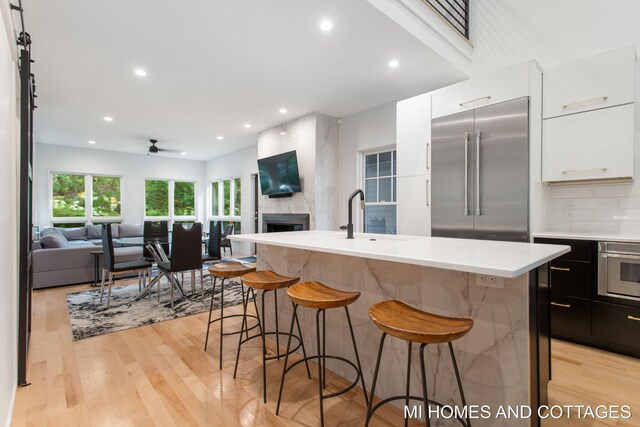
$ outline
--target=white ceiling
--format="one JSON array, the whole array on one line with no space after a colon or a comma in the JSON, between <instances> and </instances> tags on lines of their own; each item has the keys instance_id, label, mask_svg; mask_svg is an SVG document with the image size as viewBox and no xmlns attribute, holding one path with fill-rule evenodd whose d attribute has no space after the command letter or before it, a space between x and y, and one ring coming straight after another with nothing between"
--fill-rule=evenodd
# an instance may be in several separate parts
<instances>
[{"instance_id":1,"label":"white ceiling","mask_svg":"<svg viewBox=\"0 0 640 427\"><path fill-rule=\"evenodd\" d=\"M341 117L437 88L462 79L461 73L364 0L196 0L184 1L152 0L33 0L24 4L27 29L32 36L38 99L35 122L36 142L145 154L149 138L159 139L159 147L188 152L186 158L205 160L256 144L257 132L314 111ZM333 20L334 29L327 34L319 30L320 21L326 18ZM138 66L149 72L146 78L135 77L133 72ZM386 64L395 57L400 63L399 68L391 69ZM110 124L102 119L107 115L115 119ZM286 116L278 112L281 107L289 109ZM251 123L251 129L244 129L243 123Z\"/></svg>"}]
</instances>

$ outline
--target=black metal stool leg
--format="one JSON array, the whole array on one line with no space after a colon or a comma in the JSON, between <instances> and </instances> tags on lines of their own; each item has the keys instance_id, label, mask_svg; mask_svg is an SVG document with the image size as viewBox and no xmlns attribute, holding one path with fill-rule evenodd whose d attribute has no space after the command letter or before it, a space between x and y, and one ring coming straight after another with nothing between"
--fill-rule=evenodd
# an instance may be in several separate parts
<instances>
[{"instance_id":1,"label":"black metal stool leg","mask_svg":"<svg viewBox=\"0 0 640 427\"><path fill-rule=\"evenodd\" d=\"M266 324L265 319L265 294L269 291L263 291L261 298L261 305L262 305L261 309L262 313L261 320L262 326L261 330L262 340L262 345L263 349L262 356L263 383L263 402L265 403L267 402L266 379L266 356L267 352L266 348L265 331Z\"/></svg>"},{"instance_id":2,"label":"black metal stool leg","mask_svg":"<svg viewBox=\"0 0 640 427\"><path fill-rule=\"evenodd\" d=\"M212 312L214 297L215 286L217 279L216 277L213 281L212 289L212 293L209 313L207 327L207 331L205 340L204 351L206 352L207 348L209 335L210 331ZM160 278L158 276L157 288L157 292L159 296L160 290Z\"/></svg>"},{"instance_id":3,"label":"black metal stool leg","mask_svg":"<svg viewBox=\"0 0 640 427\"><path fill-rule=\"evenodd\" d=\"M407 372L406 391L406 393L405 407L409 406L410 387L411 373L411 369L412 347L412 343L410 340L408 343ZM409 426L408 425L408 417L405 417L405 427Z\"/></svg>"},{"instance_id":4,"label":"black metal stool leg","mask_svg":"<svg viewBox=\"0 0 640 427\"><path fill-rule=\"evenodd\" d=\"M243 316L242 323L239 335L239 340L237 348L236 358L233 377L234 379L236 378L239 361L239 357L242 343L242 332L245 331L245 325L247 326L246 330L247 338L248 340L248 329L247 314L248 300L245 299L245 294L243 291L242 295L243 301ZM249 295L249 291L246 292L247 299L248 299Z\"/></svg>"},{"instance_id":5,"label":"black metal stool leg","mask_svg":"<svg viewBox=\"0 0 640 427\"><path fill-rule=\"evenodd\" d=\"M321 424L319 425L324 426L323 403L323 366L325 361L323 358L323 350L321 350L320 322L320 312L324 313L324 309L319 309L316 313L317 352L318 364L318 374L319 396L320 418Z\"/></svg>"},{"instance_id":6,"label":"black metal stool leg","mask_svg":"<svg viewBox=\"0 0 640 427\"><path fill-rule=\"evenodd\" d=\"M298 332L300 340L300 343L305 361L306 369L308 374L308 378L311 379L310 369L309 366L308 362L305 348L300 325L299 320L295 311L294 312L293 318L294 318L297 325Z\"/></svg>"},{"instance_id":7,"label":"black metal stool leg","mask_svg":"<svg viewBox=\"0 0 640 427\"><path fill-rule=\"evenodd\" d=\"M383 332L380 342L374 373L370 395L368 405L367 415L365 423L365 427L369 426L370 419L372 415L372 407L373 403L376 384L379 371L380 363L384 345L385 339L387 335L386 332Z\"/></svg>"},{"instance_id":8,"label":"black metal stool leg","mask_svg":"<svg viewBox=\"0 0 640 427\"><path fill-rule=\"evenodd\" d=\"M247 289L246 295L247 293L247 297L245 300L245 294L244 285L242 282L240 283L242 296L243 306L243 312L244 310L243 317L243 322L246 322L246 317L248 301L248 296L249 292ZM247 340L249 337L249 329L247 328L245 332ZM241 332L240 335L242 335Z\"/></svg>"},{"instance_id":9,"label":"black metal stool leg","mask_svg":"<svg viewBox=\"0 0 640 427\"><path fill-rule=\"evenodd\" d=\"M323 366L322 379L322 389L326 388L326 332L326 328L325 313L326 313L323 309L322 318L322 333L323 339L322 337L323 342L322 347Z\"/></svg>"},{"instance_id":10,"label":"black metal stool leg","mask_svg":"<svg viewBox=\"0 0 640 427\"><path fill-rule=\"evenodd\" d=\"M219 342L220 340L219 347L219 369L222 369L222 365L223 343L223 332L224 310L224 286L225 278L223 278L221 282L220 303L220 333Z\"/></svg>"},{"instance_id":11,"label":"black metal stool leg","mask_svg":"<svg viewBox=\"0 0 640 427\"><path fill-rule=\"evenodd\" d=\"M429 406L428 400L427 385L426 372L426 368L424 360L424 351L427 345L428 344L422 344L420 348L420 363L422 383L423 401L424 409L423 407L424 412L425 422L426 427L430 427Z\"/></svg>"},{"instance_id":12,"label":"black metal stool leg","mask_svg":"<svg viewBox=\"0 0 640 427\"><path fill-rule=\"evenodd\" d=\"M464 394L460 376L455 356L452 344L450 341L448 344L456 378L460 394L463 407L466 407L466 400ZM467 413L467 427L471 427L470 418Z\"/></svg>"},{"instance_id":13,"label":"black metal stool leg","mask_svg":"<svg viewBox=\"0 0 640 427\"><path fill-rule=\"evenodd\" d=\"M349 307L345 306L346 317L347 317L349 328L354 350L356 361L358 368L362 386L364 396L366 405L368 406L369 402L368 398L361 365L356 343L348 308Z\"/></svg>"},{"instance_id":14,"label":"black metal stool leg","mask_svg":"<svg viewBox=\"0 0 640 427\"><path fill-rule=\"evenodd\" d=\"M289 334L287 341L287 346L284 360L284 364L281 379L276 410L276 415L278 415L282 396L285 378L286 373L287 369L288 358L290 350L291 340L293 332L294 324L297 319L296 310L297 312L297 304L292 302L293 307L293 311L290 329ZM299 329L299 323L298 326Z\"/></svg>"},{"instance_id":15,"label":"black metal stool leg","mask_svg":"<svg viewBox=\"0 0 640 427\"><path fill-rule=\"evenodd\" d=\"M279 329L278 312L277 291L274 291L274 307L275 315L276 345L276 352L277 360L280 360L280 356L279 337Z\"/></svg>"}]
</instances>

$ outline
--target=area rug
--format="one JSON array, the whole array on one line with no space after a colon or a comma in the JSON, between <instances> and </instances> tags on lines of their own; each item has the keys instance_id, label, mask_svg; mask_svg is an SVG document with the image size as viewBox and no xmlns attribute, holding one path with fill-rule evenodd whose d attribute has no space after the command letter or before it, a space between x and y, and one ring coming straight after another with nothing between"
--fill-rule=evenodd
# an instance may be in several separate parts
<instances>
[{"instance_id":1,"label":"area rug","mask_svg":"<svg viewBox=\"0 0 640 427\"><path fill-rule=\"evenodd\" d=\"M191 289L190 274L185 274L183 286L188 297L183 297L178 291L174 289L174 307L171 309L169 284L163 276L159 304L157 301L156 287L151 291L151 295L137 301L133 298L139 293L137 279L131 285L112 286L112 292L110 306L106 308L107 289L105 287L104 300L100 305L100 288L67 294L67 301L72 333L74 341L100 335L128 329L174 319L207 311L211 302L212 284L208 272L204 274L205 292L205 297L202 301L200 290L199 273L196 277L196 294L190 297ZM235 281L225 281L224 307L238 305L242 302L241 284ZM220 291L219 280L215 289L214 302L214 310L220 308Z\"/></svg>"}]
</instances>

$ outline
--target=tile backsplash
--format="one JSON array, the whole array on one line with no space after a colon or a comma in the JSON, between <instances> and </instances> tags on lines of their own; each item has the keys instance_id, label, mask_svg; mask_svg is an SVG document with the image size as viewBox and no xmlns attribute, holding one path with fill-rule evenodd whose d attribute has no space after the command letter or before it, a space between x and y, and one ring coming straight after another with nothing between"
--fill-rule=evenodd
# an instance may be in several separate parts
<instances>
[{"instance_id":1,"label":"tile backsplash","mask_svg":"<svg viewBox=\"0 0 640 427\"><path fill-rule=\"evenodd\" d=\"M548 209L548 227L550 231L599 232L610 232L626 234L633 233L640 233L640 183L626 183L570 184L572 185L560 184L550 186Z\"/></svg>"}]
</instances>

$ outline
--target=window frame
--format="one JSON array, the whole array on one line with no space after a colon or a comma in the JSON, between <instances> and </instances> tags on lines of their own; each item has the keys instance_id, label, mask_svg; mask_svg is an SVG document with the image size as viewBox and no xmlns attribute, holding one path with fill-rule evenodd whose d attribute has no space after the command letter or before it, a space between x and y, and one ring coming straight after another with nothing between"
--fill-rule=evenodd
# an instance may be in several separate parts
<instances>
[{"instance_id":1,"label":"window frame","mask_svg":"<svg viewBox=\"0 0 640 427\"><path fill-rule=\"evenodd\" d=\"M165 220L169 222L169 226L172 227L174 222L186 221L187 222L196 222L197 220L198 207L197 196L197 181L184 179L158 178L154 177L144 177L142 182L143 196L143 215L144 221L161 221ZM168 182L168 216L148 216L146 213L146 181L163 181ZM175 183L180 182L193 183L194 187L194 215L182 216L184 215L175 215L174 202L174 197Z\"/></svg>"},{"instance_id":2,"label":"window frame","mask_svg":"<svg viewBox=\"0 0 640 427\"><path fill-rule=\"evenodd\" d=\"M123 194L124 194L124 185L125 177L122 175L64 171L54 170L50 170L48 174L48 191L50 222L52 227L58 224L80 223L84 221L85 225L92 224L95 222L122 222L125 206ZM78 175L84 177L85 209L85 215L74 217L58 217L54 216L53 207L53 179L54 175ZM93 216L93 177L102 177L119 178L120 182L120 216Z\"/></svg>"},{"instance_id":3,"label":"window frame","mask_svg":"<svg viewBox=\"0 0 640 427\"><path fill-rule=\"evenodd\" d=\"M391 205L396 206L396 216L397 214L397 181L398 177L397 172L397 147L395 143L390 145L382 146L360 151L359 172L359 181L365 194L365 210L367 206L387 206ZM391 169L391 174L382 178L391 178L391 197L392 201L384 202L380 202L380 187L379 183L380 179L379 170L380 166L379 155L388 152L392 152ZM366 156L377 154L377 172L375 178L366 178ZM366 202L366 179L375 179L377 184L376 191L376 202ZM363 211L361 215L357 215L358 230L365 233L365 214ZM395 158L396 164L396 169L395 174L393 168L393 162ZM394 192L393 181L395 177L396 183L396 187ZM396 224L396 235L397 233L397 222Z\"/></svg>"},{"instance_id":4,"label":"window frame","mask_svg":"<svg viewBox=\"0 0 640 427\"><path fill-rule=\"evenodd\" d=\"M242 218L242 203L241 199L243 189L242 176L231 176L208 181L207 196L207 204L208 220L234 222L241 222ZM229 209L230 215L224 215L224 181L230 181L230 204ZM236 178L240 180L241 189L240 198L240 215L233 215L236 206L235 187ZM213 183L218 182L218 213L213 212Z\"/></svg>"}]
</instances>

